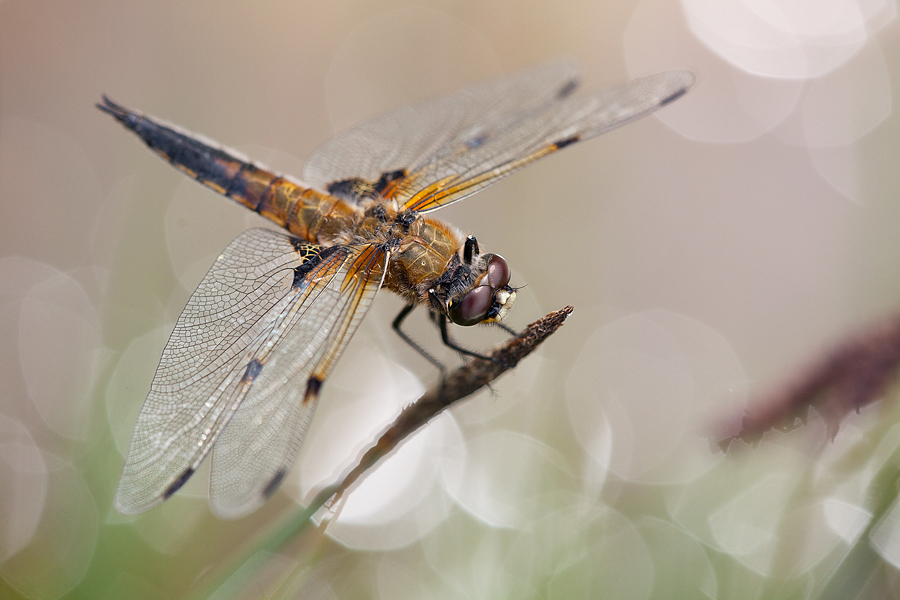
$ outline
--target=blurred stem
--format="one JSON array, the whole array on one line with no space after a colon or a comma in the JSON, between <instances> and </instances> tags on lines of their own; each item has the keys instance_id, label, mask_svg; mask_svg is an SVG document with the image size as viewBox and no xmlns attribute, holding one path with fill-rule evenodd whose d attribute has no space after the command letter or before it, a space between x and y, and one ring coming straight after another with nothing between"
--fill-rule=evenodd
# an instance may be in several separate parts
<instances>
[{"instance_id":1,"label":"blurred stem","mask_svg":"<svg viewBox=\"0 0 900 600\"><path fill-rule=\"evenodd\" d=\"M851 600L859 595L879 567L885 563L869 542L871 534L881 523L898 498L898 481L900 481L900 446L898 446L873 479L870 489L873 493L874 499L873 513L866 528L858 538L850 551L829 579L818 596L819 600Z\"/></svg>"},{"instance_id":2,"label":"blurred stem","mask_svg":"<svg viewBox=\"0 0 900 600\"><path fill-rule=\"evenodd\" d=\"M791 569L795 568L796 562L794 558L801 551L807 540L800 536L782 536L781 541L777 546L773 558L773 569L772 576L766 579L761 598L772 599L782 597L790 597L790 593L785 594L785 582L791 578ZM815 466L811 463L801 476L783 510L781 521L781 528L783 532L787 520L798 515L804 515L807 526L799 528L809 535L810 529L809 525L812 520L812 514L794 510L813 496Z\"/></svg>"}]
</instances>

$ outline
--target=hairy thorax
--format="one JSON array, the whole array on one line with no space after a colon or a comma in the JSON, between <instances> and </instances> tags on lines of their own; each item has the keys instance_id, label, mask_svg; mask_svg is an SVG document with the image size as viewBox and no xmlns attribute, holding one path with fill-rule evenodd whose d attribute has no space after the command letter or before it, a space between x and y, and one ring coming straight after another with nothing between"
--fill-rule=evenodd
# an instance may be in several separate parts
<instances>
[{"instance_id":1,"label":"hairy thorax","mask_svg":"<svg viewBox=\"0 0 900 600\"><path fill-rule=\"evenodd\" d=\"M447 268L453 256L459 252L463 244L463 236L455 229L437 220L401 212L389 202L365 200L358 204L348 202L330 195L298 187L294 197L277 199L274 204L282 204L274 211L286 216L286 227L294 234L311 242L327 246L338 244L384 244L390 251L390 259L385 277L384 286L409 301L427 302L429 289Z\"/></svg>"}]
</instances>

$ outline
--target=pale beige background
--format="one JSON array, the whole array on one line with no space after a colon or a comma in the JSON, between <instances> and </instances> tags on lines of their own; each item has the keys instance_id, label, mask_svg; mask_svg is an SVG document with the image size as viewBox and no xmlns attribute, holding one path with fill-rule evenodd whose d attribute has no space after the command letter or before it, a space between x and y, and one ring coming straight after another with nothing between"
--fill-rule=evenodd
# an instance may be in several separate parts
<instances>
[{"instance_id":1,"label":"pale beige background","mask_svg":"<svg viewBox=\"0 0 900 600\"><path fill-rule=\"evenodd\" d=\"M521 372L455 413L447 434L483 472L461 476L423 506L441 506L409 530L385 517L375 535L348 526L337 540L370 555L329 543L313 585L327 597L415 597L416 584L455 597L501 597L523 587L566 597L569 583L593 581L563 559L531 562L505 580L493 570L517 546L511 532L534 531L536 515L555 515L534 547L534 557L580 533L599 562L632 546L645 559L668 530L639 521L645 511L679 524L692 538L748 558L740 563L755 573L770 574L774 552L762 542L744 548L717 529L706 539L676 500L715 484L719 458L707 452L703 429L844 331L899 308L900 124L894 111L900 55L892 2L847 63L823 78L761 77L719 57L691 31L677 2L394 2L388 1L132 2L0 0L0 448L4 453L0 502L0 591L42 597L168 597L182 594L202 572L319 481L296 480L261 512L239 523L219 523L207 515L201 483L138 521L116 515L110 503L128 436L168 331L198 279L230 239L257 220L183 178L92 105L101 95L211 137L282 171L299 174L305 156L336 132L383 110L546 60L567 56L581 65L588 90L667 68L690 68L699 76L697 90L655 116L560 153L439 214L507 258L524 290L510 322L520 327L552 309L575 305L571 320ZM340 406L372 395L402 405L436 376L427 364L394 340L387 324L401 304L384 294L328 386L315 431L376 431L382 424ZM643 598L664 568L649 558L617 584ZM715 587L715 569L700 558L686 591ZM595 518L623 536L623 547L579 524ZM572 516L570 503L550 492L588 500L596 514ZM521 492L502 493L529 477L528 468L550 474ZM642 508L628 497L646 497L646 486L660 486L660 496ZM475 489L474 481L494 480L526 470L495 489ZM393 382L365 385L365 375L394 370ZM421 316L417 337L438 341ZM419 582L393 591L398 572ZM514 468L490 463L506 451ZM466 566L478 554L482 580ZM320 462L303 457L304 472L313 473ZM448 572L447 554L464 566ZM51 578L36 575L59 560ZM389 529L399 537L379 547ZM747 490L729 479L726 489ZM523 508L522 498L543 498Z\"/></svg>"}]
</instances>

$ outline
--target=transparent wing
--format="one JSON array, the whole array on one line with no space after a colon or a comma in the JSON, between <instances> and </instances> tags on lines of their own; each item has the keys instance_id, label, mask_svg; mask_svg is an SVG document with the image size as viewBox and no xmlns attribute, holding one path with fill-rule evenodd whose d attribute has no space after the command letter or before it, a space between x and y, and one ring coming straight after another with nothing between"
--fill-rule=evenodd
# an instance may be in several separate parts
<instances>
[{"instance_id":1,"label":"transparent wing","mask_svg":"<svg viewBox=\"0 0 900 600\"><path fill-rule=\"evenodd\" d=\"M499 127L504 128L519 115L528 114L552 103L572 92L577 86L578 70L570 63L556 62L543 65L469 87L448 96L436 98L395 110L374 118L336 136L319 148L309 157L302 174L303 182L328 192L342 182L355 181L377 182L383 174L397 171L416 172L428 165L434 166L451 152L477 144L480 136Z\"/></svg>"},{"instance_id":2,"label":"transparent wing","mask_svg":"<svg viewBox=\"0 0 900 600\"><path fill-rule=\"evenodd\" d=\"M290 331L272 352L258 374L251 389L213 448L210 501L213 512L221 518L232 519L252 512L274 493L296 458L316 406L320 387L364 316L382 281L386 259L386 254L370 245L348 255L335 276L328 278L327 284L318 285L308 309L301 308L302 320L289 326Z\"/></svg>"},{"instance_id":3,"label":"transparent wing","mask_svg":"<svg viewBox=\"0 0 900 600\"><path fill-rule=\"evenodd\" d=\"M647 115L685 94L694 83L694 75L687 71L670 71L635 80L620 88L591 95L567 98L528 114L518 115L503 126L492 129L481 137L478 144L465 149L448 148L431 163L423 166L396 185L398 198L405 209L426 212L466 197L508 176L536 160L577 142L591 138Z\"/></svg>"},{"instance_id":4,"label":"transparent wing","mask_svg":"<svg viewBox=\"0 0 900 600\"><path fill-rule=\"evenodd\" d=\"M576 85L574 68L564 63L556 63L463 90L457 94L404 108L377 118L343 134L322 147L311 159L304 174L307 182L342 196L379 195L395 198L407 209L427 212L477 192L542 157L578 141L593 137L650 113L684 94L693 84L694 76L688 71L670 71L635 80L622 87L586 96L569 96Z\"/></svg>"},{"instance_id":5,"label":"transparent wing","mask_svg":"<svg viewBox=\"0 0 900 600\"><path fill-rule=\"evenodd\" d=\"M186 305L167 344L136 425L116 497L116 505L122 512L135 513L147 510L173 494L192 475L259 376L267 362L298 321L317 304L318 294L342 274L354 255L348 248L325 249L267 229L251 229L234 240L216 261Z\"/></svg>"}]
</instances>

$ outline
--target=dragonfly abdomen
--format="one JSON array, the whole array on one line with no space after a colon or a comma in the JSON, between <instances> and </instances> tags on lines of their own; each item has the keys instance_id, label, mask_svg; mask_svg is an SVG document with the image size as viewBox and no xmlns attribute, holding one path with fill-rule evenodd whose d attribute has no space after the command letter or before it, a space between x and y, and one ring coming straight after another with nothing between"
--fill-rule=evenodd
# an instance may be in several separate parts
<instances>
[{"instance_id":1,"label":"dragonfly abdomen","mask_svg":"<svg viewBox=\"0 0 900 600\"><path fill-rule=\"evenodd\" d=\"M230 197L255 210L277 176L237 157L235 151L228 151L205 142L195 136L166 125L117 104L104 96L103 103L96 106L110 114L141 138L145 144L175 167L213 190Z\"/></svg>"},{"instance_id":2,"label":"dragonfly abdomen","mask_svg":"<svg viewBox=\"0 0 900 600\"><path fill-rule=\"evenodd\" d=\"M311 242L328 244L360 219L362 211L335 197L296 183L241 158L237 152L219 147L196 136L164 124L119 105L104 97L98 108L110 114L141 138L147 146L176 168L211 189L230 198Z\"/></svg>"}]
</instances>

